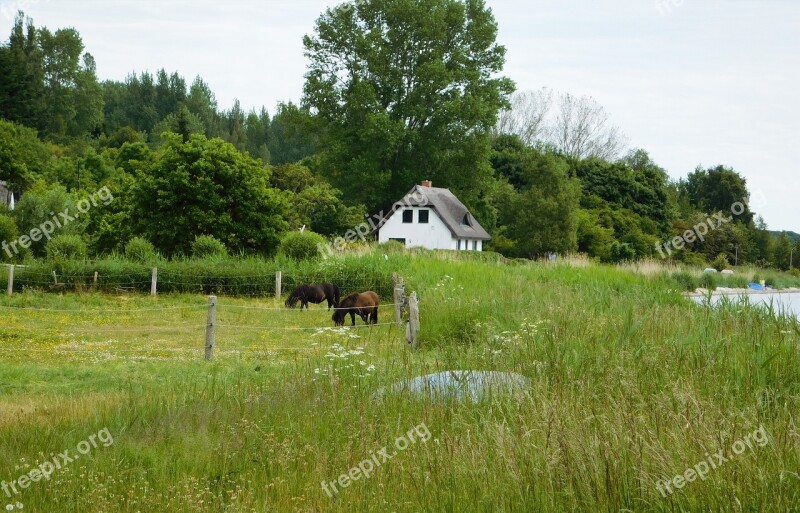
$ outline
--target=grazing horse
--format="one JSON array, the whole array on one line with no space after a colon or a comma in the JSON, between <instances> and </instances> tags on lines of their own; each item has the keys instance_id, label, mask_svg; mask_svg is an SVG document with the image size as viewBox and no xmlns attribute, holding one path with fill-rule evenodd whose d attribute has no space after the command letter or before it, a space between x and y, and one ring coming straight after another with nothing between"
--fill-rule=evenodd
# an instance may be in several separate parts
<instances>
[{"instance_id":1,"label":"grazing horse","mask_svg":"<svg viewBox=\"0 0 800 513\"><path fill-rule=\"evenodd\" d=\"M328 310L337 305L340 297L340 290L337 285L328 283L329 284L313 285L302 284L295 288L285 303L286 307L293 309L299 300L301 304L301 311L304 306L308 311L308 302L318 304L327 299L328 305Z\"/></svg>"},{"instance_id":2,"label":"grazing horse","mask_svg":"<svg viewBox=\"0 0 800 513\"><path fill-rule=\"evenodd\" d=\"M344 326L346 315L350 314L353 326L355 326L355 315L358 314L365 323L377 324L378 320L378 313L379 299L377 294L371 291L360 293L354 293L342 300L335 309L332 319L336 326Z\"/></svg>"}]
</instances>

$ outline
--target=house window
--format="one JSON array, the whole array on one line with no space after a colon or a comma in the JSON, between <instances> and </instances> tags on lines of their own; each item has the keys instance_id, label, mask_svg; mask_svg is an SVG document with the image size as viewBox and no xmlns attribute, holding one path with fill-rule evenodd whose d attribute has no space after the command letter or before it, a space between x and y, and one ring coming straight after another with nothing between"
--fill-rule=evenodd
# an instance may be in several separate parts
<instances>
[{"instance_id":1,"label":"house window","mask_svg":"<svg viewBox=\"0 0 800 513\"><path fill-rule=\"evenodd\" d=\"M408 224L413 223L413 210L404 210L403 213L403 222L404 224Z\"/></svg>"},{"instance_id":2,"label":"house window","mask_svg":"<svg viewBox=\"0 0 800 513\"><path fill-rule=\"evenodd\" d=\"M419 210L419 223L422 224L428 224L429 222L429 210L427 209L423 209Z\"/></svg>"},{"instance_id":3,"label":"house window","mask_svg":"<svg viewBox=\"0 0 800 513\"><path fill-rule=\"evenodd\" d=\"M457 241L457 250L461 250L461 241L459 238Z\"/></svg>"},{"instance_id":4,"label":"house window","mask_svg":"<svg viewBox=\"0 0 800 513\"><path fill-rule=\"evenodd\" d=\"M478 249L478 242L477 240L473 240L472 247L473 251L477 251Z\"/></svg>"},{"instance_id":5,"label":"house window","mask_svg":"<svg viewBox=\"0 0 800 513\"><path fill-rule=\"evenodd\" d=\"M462 224L468 226L472 226L472 224L469 213L466 213L463 218L462 220Z\"/></svg>"},{"instance_id":6,"label":"house window","mask_svg":"<svg viewBox=\"0 0 800 513\"><path fill-rule=\"evenodd\" d=\"M401 243L405 246L406 244L406 239L404 238L392 238L388 239L391 241L395 241Z\"/></svg>"}]
</instances>

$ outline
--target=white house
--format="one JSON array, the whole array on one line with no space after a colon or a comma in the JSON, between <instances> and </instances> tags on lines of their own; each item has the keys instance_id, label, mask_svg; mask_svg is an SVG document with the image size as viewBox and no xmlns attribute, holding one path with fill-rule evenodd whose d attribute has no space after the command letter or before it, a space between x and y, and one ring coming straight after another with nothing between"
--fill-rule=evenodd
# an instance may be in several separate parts
<instances>
[{"instance_id":1,"label":"white house","mask_svg":"<svg viewBox=\"0 0 800 513\"><path fill-rule=\"evenodd\" d=\"M382 243L394 240L402 243L409 247L423 247L429 249L438 249L482 251L484 242L492 238L450 190L442 188L433 188L431 181L425 181L420 185L416 186L402 199L395 204L392 212L382 219L378 227L378 241Z\"/></svg>"}]
</instances>

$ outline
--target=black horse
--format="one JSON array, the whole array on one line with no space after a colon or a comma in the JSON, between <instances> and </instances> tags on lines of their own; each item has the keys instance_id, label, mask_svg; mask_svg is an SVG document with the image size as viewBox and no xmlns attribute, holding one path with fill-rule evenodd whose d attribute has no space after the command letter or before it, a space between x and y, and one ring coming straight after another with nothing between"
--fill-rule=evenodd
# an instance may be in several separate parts
<instances>
[{"instance_id":1,"label":"black horse","mask_svg":"<svg viewBox=\"0 0 800 513\"><path fill-rule=\"evenodd\" d=\"M301 311L304 306L308 310L308 303L320 304L327 299L328 305L328 310L337 305L340 297L340 290L338 286L334 284L326 283L328 284L314 285L302 284L295 288L285 303L286 307L290 308L294 308L299 300L301 304Z\"/></svg>"},{"instance_id":2,"label":"black horse","mask_svg":"<svg viewBox=\"0 0 800 513\"><path fill-rule=\"evenodd\" d=\"M372 291L368 291L363 293L355 293L342 300L342 302L337 305L332 318L336 326L343 326L347 315L351 316L352 325L355 326L355 315L358 314L365 323L374 324L378 324L378 315L379 299L376 293Z\"/></svg>"}]
</instances>

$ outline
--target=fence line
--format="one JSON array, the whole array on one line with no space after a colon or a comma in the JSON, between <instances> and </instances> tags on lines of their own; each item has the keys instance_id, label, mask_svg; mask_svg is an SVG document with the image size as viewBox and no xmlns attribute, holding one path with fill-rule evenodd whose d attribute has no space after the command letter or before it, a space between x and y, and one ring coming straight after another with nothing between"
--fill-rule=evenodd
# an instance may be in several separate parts
<instances>
[{"instance_id":1,"label":"fence line","mask_svg":"<svg viewBox=\"0 0 800 513\"><path fill-rule=\"evenodd\" d=\"M320 334L327 331L359 329L386 326L395 326L402 327L405 310L408 306L409 319L406 323L406 339L413 349L418 348L419 316L416 292L407 297L405 290L404 280L394 273L393 278L395 303L378 305L380 307L395 309L395 321L391 322L338 327L322 326L267 326L217 323L218 306L235 310L266 311L298 311L294 309L239 305L218 305L216 295L209 296L207 305L151 307L132 309L123 308L75 309L40 308L20 306L0 305L0 309L21 313L30 312L64 313L89 315L105 313L123 313L181 311L199 310L208 307L207 322L203 325L180 324L168 326L156 326L152 325L136 327L107 328L97 327L89 328L56 326L52 327L16 326L8 326L4 328L11 330L76 333L119 333L176 332L189 333L205 329L205 356L207 360L212 359L216 345L216 333L221 327L239 330L286 331L315 331ZM55 348L43 350L23 348L19 351L50 351L55 353L75 351L123 353L128 352L195 351L193 348L150 348L139 350L118 349L110 350L101 348L72 350ZM223 350L223 353L234 352L266 352L278 350L283 348L265 348L249 350ZM0 348L0 352L11 352L15 349ZM351 308L337 308L333 310L353 311ZM156 270L153 275L155 286ZM291 350L299 350L303 348L291 348Z\"/></svg>"},{"instance_id":2,"label":"fence line","mask_svg":"<svg viewBox=\"0 0 800 513\"><path fill-rule=\"evenodd\" d=\"M39 308L22 307L12 306L0 305L0 309L24 311L59 312L60 313L73 313L88 314L97 313L120 312L144 312L165 311L188 310L204 308L207 306L205 305L188 306L174 307L148 308L134 309L96 309L92 310L74 309L61 309Z\"/></svg>"},{"instance_id":3,"label":"fence line","mask_svg":"<svg viewBox=\"0 0 800 513\"><path fill-rule=\"evenodd\" d=\"M334 328L326 327L282 327L266 326L244 325L233 325L218 323L217 328L253 329L269 330L276 331L308 331L312 330L321 331ZM368 328L380 326L390 326L396 323L378 323L376 324L368 324L352 326L347 326L347 329Z\"/></svg>"}]
</instances>

